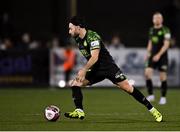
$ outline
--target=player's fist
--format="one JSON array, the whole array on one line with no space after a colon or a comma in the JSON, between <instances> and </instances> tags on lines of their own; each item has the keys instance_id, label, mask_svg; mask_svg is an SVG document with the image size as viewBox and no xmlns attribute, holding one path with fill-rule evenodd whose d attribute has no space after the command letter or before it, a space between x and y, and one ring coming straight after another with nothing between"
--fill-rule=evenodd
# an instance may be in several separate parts
<instances>
[{"instance_id":1,"label":"player's fist","mask_svg":"<svg viewBox=\"0 0 180 132\"><path fill-rule=\"evenodd\" d=\"M161 56L157 54L157 56L156 54L153 58L154 63L155 62L159 61L160 57Z\"/></svg>"}]
</instances>

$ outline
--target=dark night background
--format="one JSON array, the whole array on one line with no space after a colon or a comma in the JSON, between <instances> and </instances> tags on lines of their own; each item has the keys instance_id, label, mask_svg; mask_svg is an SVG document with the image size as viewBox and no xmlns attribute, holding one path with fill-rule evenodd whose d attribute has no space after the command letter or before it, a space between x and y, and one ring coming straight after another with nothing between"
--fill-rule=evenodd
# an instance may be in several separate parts
<instances>
[{"instance_id":1,"label":"dark night background","mask_svg":"<svg viewBox=\"0 0 180 132\"><path fill-rule=\"evenodd\" d=\"M179 38L180 34L180 11L179 0L134 0L136 1L128 0L124 1L114 0L109 1L99 0L77 0L77 14L85 17L88 23L90 28L97 31L105 40L109 40L113 32L118 32L121 36L122 40L127 47L146 47L148 29L152 24L151 19L152 15L155 11L159 11L163 13L165 20L165 25L169 26L171 30L173 35L176 39L178 44L180 42ZM69 4L70 0L7 0L0 0L0 13L1 15L5 12L9 14L11 22L10 24L12 28L12 35L17 36L23 32L30 32L36 39L45 40L49 39L53 34L58 34L62 41L65 42L67 35L67 21L70 15L70 10ZM1 29L2 32L2 26Z\"/></svg>"}]
</instances>

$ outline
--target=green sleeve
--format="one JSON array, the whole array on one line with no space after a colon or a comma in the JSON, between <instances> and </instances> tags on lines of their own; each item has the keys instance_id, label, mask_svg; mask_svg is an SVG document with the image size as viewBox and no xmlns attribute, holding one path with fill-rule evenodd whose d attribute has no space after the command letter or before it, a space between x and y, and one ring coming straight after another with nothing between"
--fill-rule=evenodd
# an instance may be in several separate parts
<instances>
[{"instance_id":1,"label":"green sleeve","mask_svg":"<svg viewBox=\"0 0 180 132\"><path fill-rule=\"evenodd\" d=\"M164 39L168 39L167 40L171 39L171 33L169 28L168 27L164 27L163 29L164 35Z\"/></svg>"},{"instance_id":2,"label":"green sleeve","mask_svg":"<svg viewBox=\"0 0 180 132\"><path fill-rule=\"evenodd\" d=\"M95 32L91 32L88 37L89 42L90 46L90 50L99 49L101 48L100 42L101 44L101 39L99 35Z\"/></svg>"}]
</instances>

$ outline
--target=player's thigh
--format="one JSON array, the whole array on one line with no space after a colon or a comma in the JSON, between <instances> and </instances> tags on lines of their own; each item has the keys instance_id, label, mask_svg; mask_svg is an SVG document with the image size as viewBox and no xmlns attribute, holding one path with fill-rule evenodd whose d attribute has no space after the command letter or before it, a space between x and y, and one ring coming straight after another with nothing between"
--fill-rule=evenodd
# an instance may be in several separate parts
<instances>
[{"instance_id":1,"label":"player's thigh","mask_svg":"<svg viewBox=\"0 0 180 132\"><path fill-rule=\"evenodd\" d=\"M158 66L158 70L161 72L167 72L168 68L168 58L166 57L162 57L159 61Z\"/></svg>"},{"instance_id":2,"label":"player's thigh","mask_svg":"<svg viewBox=\"0 0 180 132\"><path fill-rule=\"evenodd\" d=\"M145 68L145 75L146 79L151 79L153 74L153 68L152 67L149 67Z\"/></svg>"},{"instance_id":3,"label":"player's thigh","mask_svg":"<svg viewBox=\"0 0 180 132\"><path fill-rule=\"evenodd\" d=\"M132 93L133 92L133 88L129 83L126 76L124 75L120 69L120 68L115 65L112 65L110 69L109 70L107 78L113 82L117 87L129 93Z\"/></svg>"},{"instance_id":4,"label":"player's thigh","mask_svg":"<svg viewBox=\"0 0 180 132\"><path fill-rule=\"evenodd\" d=\"M158 68L160 76L160 80L163 81L167 80L167 76L168 64L168 58L166 57L162 57L159 62Z\"/></svg>"},{"instance_id":5,"label":"player's thigh","mask_svg":"<svg viewBox=\"0 0 180 132\"><path fill-rule=\"evenodd\" d=\"M163 71L161 71L159 72L160 80L163 81L167 80L167 72Z\"/></svg>"},{"instance_id":6,"label":"player's thigh","mask_svg":"<svg viewBox=\"0 0 180 132\"><path fill-rule=\"evenodd\" d=\"M122 72L118 66L117 68L117 66L112 64L110 67L110 68L107 69L106 78L113 82L115 84L116 84L123 81L127 79L127 78Z\"/></svg>"},{"instance_id":7,"label":"player's thigh","mask_svg":"<svg viewBox=\"0 0 180 132\"><path fill-rule=\"evenodd\" d=\"M92 85L101 81L105 79L105 71L97 70L91 70L93 71L88 71L86 74L85 79L88 80L88 84L86 85Z\"/></svg>"}]
</instances>

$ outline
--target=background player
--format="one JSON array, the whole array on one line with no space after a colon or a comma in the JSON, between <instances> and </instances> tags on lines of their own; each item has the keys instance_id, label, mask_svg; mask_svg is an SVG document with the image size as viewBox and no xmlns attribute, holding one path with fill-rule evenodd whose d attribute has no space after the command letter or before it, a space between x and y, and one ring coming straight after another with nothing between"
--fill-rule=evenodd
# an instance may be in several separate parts
<instances>
[{"instance_id":1,"label":"background player","mask_svg":"<svg viewBox=\"0 0 180 132\"><path fill-rule=\"evenodd\" d=\"M150 101L154 101L155 99L155 97L153 93L153 87L152 78L153 70L157 68L159 70L159 74L161 83L161 97L159 103L160 104L166 104L167 83L167 79L168 61L168 55L167 51L170 45L170 40L171 36L169 28L163 25L163 17L161 13L157 12L153 14L153 22L154 26L150 28L149 35L149 41L147 47L147 59L146 66L145 70L146 84L148 91L149 96L146 98Z\"/></svg>"}]
</instances>

